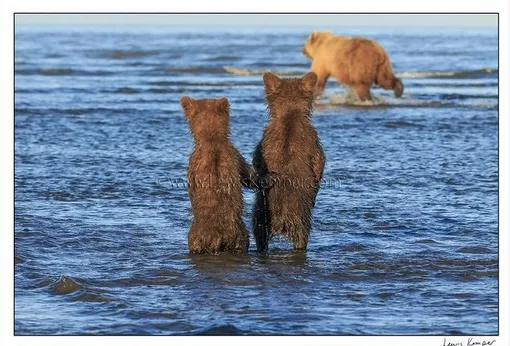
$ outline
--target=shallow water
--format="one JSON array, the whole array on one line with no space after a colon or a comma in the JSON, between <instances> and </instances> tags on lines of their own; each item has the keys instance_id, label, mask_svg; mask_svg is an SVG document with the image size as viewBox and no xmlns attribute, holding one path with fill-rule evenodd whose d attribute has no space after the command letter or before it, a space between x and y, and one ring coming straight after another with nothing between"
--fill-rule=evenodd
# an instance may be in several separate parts
<instances>
[{"instance_id":1,"label":"shallow water","mask_svg":"<svg viewBox=\"0 0 510 346\"><path fill-rule=\"evenodd\" d=\"M299 51L310 30L227 29L223 30L154 28L46 28L17 26L15 40L15 334L351 334L358 335L471 334L498 334L498 84L497 29L334 29L336 33L368 36L378 40L386 49L406 88L402 99L394 99L391 93L374 87L374 102L358 104L331 78L312 118L321 138L327 158L324 177L326 181L317 198L312 235L307 253L293 253L287 241L276 239L267 255L256 255L253 241L248 255L189 256L185 237L191 219L189 201L183 182L192 141L177 99L186 94L197 98L227 96L231 103L231 140L249 160L266 122L261 73L268 69L284 75L304 75L310 64ZM253 194L245 191L247 224Z\"/></svg>"}]
</instances>

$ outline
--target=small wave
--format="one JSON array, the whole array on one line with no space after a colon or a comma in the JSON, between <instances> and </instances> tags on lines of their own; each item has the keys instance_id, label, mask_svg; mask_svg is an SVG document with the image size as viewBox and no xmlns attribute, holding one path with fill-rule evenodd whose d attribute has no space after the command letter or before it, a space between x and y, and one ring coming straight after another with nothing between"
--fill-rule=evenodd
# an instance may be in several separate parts
<instances>
[{"instance_id":1,"label":"small wave","mask_svg":"<svg viewBox=\"0 0 510 346\"><path fill-rule=\"evenodd\" d=\"M116 300L111 298L100 295L96 293L94 293L84 292L72 298L73 301L90 302L110 302Z\"/></svg>"},{"instance_id":2,"label":"small wave","mask_svg":"<svg viewBox=\"0 0 510 346\"><path fill-rule=\"evenodd\" d=\"M423 128L424 126L424 125L412 123L405 121L389 121L384 124L385 127L391 128L395 128L412 127Z\"/></svg>"},{"instance_id":3,"label":"small wave","mask_svg":"<svg viewBox=\"0 0 510 346\"><path fill-rule=\"evenodd\" d=\"M169 286L174 285L179 282L179 279L175 277L153 278L149 278L134 277L130 278L127 278L110 280L102 283L102 287L127 287L148 286Z\"/></svg>"},{"instance_id":4,"label":"small wave","mask_svg":"<svg viewBox=\"0 0 510 346\"><path fill-rule=\"evenodd\" d=\"M481 271L479 272L465 272L457 273L456 277L462 280L476 280L482 278L488 278L486 277L493 278L497 278L499 275L499 271Z\"/></svg>"},{"instance_id":5,"label":"small wave","mask_svg":"<svg viewBox=\"0 0 510 346\"><path fill-rule=\"evenodd\" d=\"M467 247L462 247L459 251L460 253L473 254L489 254L493 252L488 248L483 246L465 246Z\"/></svg>"},{"instance_id":6,"label":"small wave","mask_svg":"<svg viewBox=\"0 0 510 346\"><path fill-rule=\"evenodd\" d=\"M124 59L144 57L148 56L157 55L161 53L161 51L157 50L146 50L148 51L140 50L114 50L110 51L102 52L101 57L109 59Z\"/></svg>"},{"instance_id":7,"label":"small wave","mask_svg":"<svg viewBox=\"0 0 510 346\"><path fill-rule=\"evenodd\" d=\"M380 270L385 271L389 273L398 273L398 266L391 264L387 263L369 262L363 262L361 263L356 263L352 264L349 268L349 270L354 271L376 271Z\"/></svg>"},{"instance_id":8,"label":"small wave","mask_svg":"<svg viewBox=\"0 0 510 346\"><path fill-rule=\"evenodd\" d=\"M128 87L123 87L118 89L114 92L121 94L133 94L138 93L140 92L136 89Z\"/></svg>"},{"instance_id":9,"label":"small wave","mask_svg":"<svg viewBox=\"0 0 510 346\"><path fill-rule=\"evenodd\" d=\"M215 74L222 73L226 72L221 68L215 67L211 67L189 66L185 66L183 67L168 67L163 69L163 72L192 73L204 73ZM159 73L162 69L156 69Z\"/></svg>"},{"instance_id":10,"label":"small wave","mask_svg":"<svg viewBox=\"0 0 510 346\"><path fill-rule=\"evenodd\" d=\"M438 244L438 242L433 240L434 239L420 239L422 240L417 240L416 243L421 244Z\"/></svg>"},{"instance_id":11,"label":"small wave","mask_svg":"<svg viewBox=\"0 0 510 346\"><path fill-rule=\"evenodd\" d=\"M432 78L430 77L439 78L471 78L482 77L484 76L498 74L499 69L487 68L475 70L465 71L426 71L406 72L396 73L396 76L400 78Z\"/></svg>"},{"instance_id":12,"label":"small wave","mask_svg":"<svg viewBox=\"0 0 510 346\"><path fill-rule=\"evenodd\" d=\"M104 108L64 108L60 109L56 108L15 108L15 115L63 115L67 116L72 115L84 115L97 113L110 114L126 114L131 113L135 110L126 108L119 109L115 108Z\"/></svg>"},{"instance_id":13,"label":"small wave","mask_svg":"<svg viewBox=\"0 0 510 346\"><path fill-rule=\"evenodd\" d=\"M230 324L225 325L217 326L210 327L196 333L196 335L225 335L223 336L230 335L243 335L244 333L243 331Z\"/></svg>"},{"instance_id":14,"label":"small wave","mask_svg":"<svg viewBox=\"0 0 510 346\"><path fill-rule=\"evenodd\" d=\"M47 191L42 194L48 199L53 199L57 201L69 201L72 196L70 193L63 191Z\"/></svg>"},{"instance_id":15,"label":"small wave","mask_svg":"<svg viewBox=\"0 0 510 346\"><path fill-rule=\"evenodd\" d=\"M432 88L482 88L498 87L498 80L490 81L487 79L472 79L460 80L457 83L455 79L444 79L438 80L426 79L425 81L416 79L406 82L406 87L411 86L419 88L423 87Z\"/></svg>"},{"instance_id":16,"label":"small wave","mask_svg":"<svg viewBox=\"0 0 510 346\"><path fill-rule=\"evenodd\" d=\"M383 224L385 223L382 224L374 225L374 230L378 230L383 231L389 230L393 228L391 225L387 224Z\"/></svg>"},{"instance_id":17,"label":"small wave","mask_svg":"<svg viewBox=\"0 0 510 346\"><path fill-rule=\"evenodd\" d=\"M147 92L155 94L165 94L180 93L184 92L184 89L180 88L149 88L147 91Z\"/></svg>"},{"instance_id":18,"label":"small wave","mask_svg":"<svg viewBox=\"0 0 510 346\"><path fill-rule=\"evenodd\" d=\"M82 70L67 68L40 68L38 69L16 69L15 72L16 75L31 75L54 76L106 76L114 73L110 71L100 70Z\"/></svg>"},{"instance_id":19,"label":"small wave","mask_svg":"<svg viewBox=\"0 0 510 346\"><path fill-rule=\"evenodd\" d=\"M498 260L496 259L491 259L469 260L456 259L446 258L442 258L437 261L437 264L442 266L453 267L458 267L477 266L481 266L486 268L490 266L497 266L498 264Z\"/></svg>"},{"instance_id":20,"label":"small wave","mask_svg":"<svg viewBox=\"0 0 510 346\"><path fill-rule=\"evenodd\" d=\"M210 57L212 58L208 58L205 60L212 61L235 61L240 59L240 57L236 56L223 56L219 55L221 56Z\"/></svg>"},{"instance_id":21,"label":"small wave","mask_svg":"<svg viewBox=\"0 0 510 346\"><path fill-rule=\"evenodd\" d=\"M37 280L32 286L31 284L31 288L35 289L47 287L53 284L54 282L54 280L47 278L43 278L45 279Z\"/></svg>"},{"instance_id":22,"label":"small wave","mask_svg":"<svg viewBox=\"0 0 510 346\"><path fill-rule=\"evenodd\" d=\"M55 282L52 286L52 292L58 295L63 295L72 293L83 288L82 287L75 279L64 275L62 275L57 282Z\"/></svg>"},{"instance_id":23,"label":"small wave","mask_svg":"<svg viewBox=\"0 0 510 346\"><path fill-rule=\"evenodd\" d=\"M366 212L363 214L363 218L366 219L371 219L376 218L377 214L374 212Z\"/></svg>"},{"instance_id":24,"label":"small wave","mask_svg":"<svg viewBox=\"0 0 510 346\"><path fill-rule=\"evenodd\" d=\"M377 297L382 298L380 299L385 299L393 297L396 294L389 292L379 292L381 293L377 293Z\"/></svg>"},{"instance_id":25,"label":"small wave","mask_svg":"<svg viewBox=\"0 0 510 346\"><path fill-rule=\"evenodd\" d=\"M260 86L260 82L238 80L236 81L217 81L213 82L195 81L169 81L163 80L161 81L148 82L147 84L162 87L176 86L179 87L191 87L195 86L202 87L229 87L250 86Z\"/></svg>"},{"instance_id":26,"label":"small wave","mask_svg":"<svg viewBox=\"0 0 510 346\"><path fill-rule=\"evenodd\" d=\"M52 76L61 76L59 75L66 76L74 74L72 69L60 69L56 68L54 69L50 68L48 69L39 69L39 74L43 75Z\"/></svg>"},{"instance_id":27,"label":"small wave","mask_svg":"<svg viewBox=\"0 0 510 346\"><path fill-rule=\"evenodd\" d=\"M454 94L444 94L439 97L443 100L468 100L475 99L479 100L498 99L498 95L474 95L458 94L452 93Z\"/></svg>"},{"instance_id":28,"label":"small wave","mask_svg":"<svg viewBox=\"0 0 510 346\"><path fill-rule=\"evenodd\" d=\"M338 93L334 93L329 96L329 98L324 98L316 103L317 108L324 108L341 106L352 107L365 107L369 108L390 107L410 107L437 108L441 107L470 108L497 108L497 103L493 103L494 97L492 96L488 96L484 98L480 98L476 97L472 98L468 97L456 99L428 100L413 99L409 95L398 99L392 97L388 98L372 95L372 100L360 101L354 93L348 87L344 94ZM460 102L467 100L472 101L473 102Z\"/></svg>"},{"instance_id":29,"label":"small wave","mask_svg":"<svg viewBox=\"0 0 510 346\"><path fill-rule=\"evenodd\" d=\"M364 300L362 299L366 297L366 295L362 293L347 293L345 296L347 299L355 301L359 301Z\"/></svg>"},{"instance_id":30,"label":"small wave","mask_svg":"<svg viewBox=\"0 0 510 346\"><path fill-rule=\"evenodd\" d=\"M366 250L367 248L365 245L361 244L349 244L351 245L346 245L343 247L343 251L346 252L358 252Z\"/></svg>"},{"instance_id":31,"label":"small wave","mask_svg":"<svg viewBox=\"0 0 510 346\"><path fill-rule=\"evenodd\" d=\"M272 72L278 75L285 76L300 76L306 73L306 71L294 71L284 70L276 71L268 69L256 69L238 68L226 66L224 66L223 71L231 74L238 75L248 76L249 75L262 75L266 72Z\"/></svg>"}]
</instances>

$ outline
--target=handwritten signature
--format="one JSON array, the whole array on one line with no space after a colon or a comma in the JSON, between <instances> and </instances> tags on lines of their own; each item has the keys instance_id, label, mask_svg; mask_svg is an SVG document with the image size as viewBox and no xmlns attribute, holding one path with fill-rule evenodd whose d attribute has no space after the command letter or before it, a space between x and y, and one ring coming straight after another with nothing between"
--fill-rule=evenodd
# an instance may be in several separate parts
<instances>
[{"instance_id":1,"label":"handwritten signature","mask_svg":"<svg viewBox=\"0 0 510 346\"><path fill-rule=\"evenodd\" d=\"M474 338L469 338L467 339L467 343L465 344L462 342L447 342L446 338L444 338L444 341L443 346L489 346L493 345L496 341L496 340L485 341L487 340L478 341L474 340Z\"/></svg>"}]
</instances>

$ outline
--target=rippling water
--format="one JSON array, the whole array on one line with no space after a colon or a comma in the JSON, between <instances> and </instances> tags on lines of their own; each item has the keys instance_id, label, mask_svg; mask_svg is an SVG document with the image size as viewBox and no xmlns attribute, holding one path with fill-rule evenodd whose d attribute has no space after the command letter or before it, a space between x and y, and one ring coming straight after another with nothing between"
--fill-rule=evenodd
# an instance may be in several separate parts
<instances>
[{"instance_id":1,"label":"rippling water","mask_svg":"<svg viewBox=\"0 0 510 346\"><path fill-rule=\"evenodd\" d=\"M190 221L190 204L183 182L192 143L178 100L184 93L197 98L226 96L231 102L232 141L249 160L266 122L261 74L268 69L287 76L305 74L310 64L300 52L310 29L228 29L222 30L157 28L39 27L16 26L15 38L15 334L347 334L380 335L421 334L498 334L498 95L497 29L424 29L336 28L335 33L368 36L378 40L386 49L406 88L400 100L381 89L373 89L374 102L359 104L331 78L312 118L326 152L325 185L318 195L308 253L293 253L288 243L277 238L267 255L256 255L253 239L249 255L189 256L185 239ZM247 223L253 194L245 191Z\"/></svg>"}]
</instances>

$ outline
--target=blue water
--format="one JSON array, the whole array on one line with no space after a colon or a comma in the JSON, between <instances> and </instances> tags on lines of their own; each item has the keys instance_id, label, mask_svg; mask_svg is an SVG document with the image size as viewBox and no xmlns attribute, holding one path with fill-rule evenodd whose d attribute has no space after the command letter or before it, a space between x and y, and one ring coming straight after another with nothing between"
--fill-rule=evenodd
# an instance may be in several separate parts
<instances>
[{"instance_id":1,"label":"blue water","mask_svg":"<svg viewBox=\"0 0 510 346\"><path fill-rule=\"evenodd\" d=\"M308 252L295 254L286 240L276 238L266 256L256 254L253 238L248 255L189 256L186 235L191 220L189 199L183 183L192 142L178 99L184 94L197 98L226 96L231 104L231 139L248 161L267 121L261 74L268 69L283 76L300 76L311 66L300 50L311 29L230 28L226 29L123 27L15 27L15 335L70 334L333 334L337 335L498 334L498 80L497 29L445 29L333 28L334 33L375 38L385 47L406 90L400 100L381 88L373 88L374 101L359 105L333 78L328 82L324 98L319 101L312 116L327 157L324 176L326 182L318 194ZM245 217L248 224L253 193L245 190Z\"/></svg>"}]
</instances>

